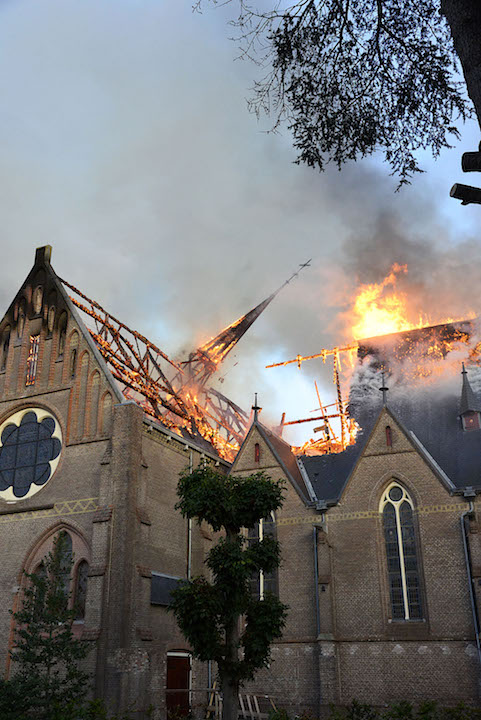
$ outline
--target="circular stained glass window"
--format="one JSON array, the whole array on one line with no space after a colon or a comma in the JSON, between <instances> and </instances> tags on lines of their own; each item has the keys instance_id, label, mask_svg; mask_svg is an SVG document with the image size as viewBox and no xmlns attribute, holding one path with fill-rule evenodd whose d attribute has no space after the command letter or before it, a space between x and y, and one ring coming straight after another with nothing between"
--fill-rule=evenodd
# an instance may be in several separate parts
<instances>
[{"instance_id":1,"label":"circular stained glass window","mask_svg":"<svg viewBox=\"0 0 481 720\"><path fill-rule=\"evenodd\" d=\"M389 498L393 501L399 501L403 496L403 492L401 488L397 486L393 486L389 492Z\"/></svg>"},{"instance_id":2,"label":"circular stained glass window","mask_svg":"<svg viewBox=\"0 0 481 720\"><path fill-rule=\"evenodd\" d=\"M30 497L39 491L48 481L55 471L59 461L62 445L61 429L57 420L46 410L39 408L28 408L14 414L0 425L0 499L12 502Z\"/></svg>"}]
</instances>

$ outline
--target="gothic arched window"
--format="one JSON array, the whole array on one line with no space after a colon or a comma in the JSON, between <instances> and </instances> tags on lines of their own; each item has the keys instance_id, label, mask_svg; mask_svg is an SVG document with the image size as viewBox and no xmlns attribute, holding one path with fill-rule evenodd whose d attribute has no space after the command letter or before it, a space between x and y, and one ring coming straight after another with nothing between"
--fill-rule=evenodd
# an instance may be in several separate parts
<instances>
[{"instance_id":1,"label":"gothic arched window","mask_svg":"<svg viewBox=\"0 0 481 720\"><path fill-rule=\"evenodd\" d=\"M263 571L253 573L250 580L251 596L255 599L262 600L267 592L278 595L278 582L277 567L274 570L268 573ZM276 530L275 517L273 513L256 523L253 527L248 529L247 533L248 545L252 545L268 536L272 537L276 540Z\"/></svg>"},{"instance_id":2,"label":"gothic arched window","mask_svg":"<svg viewBox=\"0 0 481 720\"><path fill-rule=\"evenodd\" d=\"M11 329L8 324L3 331L2 342L2 350L1 367L1 371L4 371L6 368L8 357L10 342Z\"/></svg>"},{"instance_id":3,"label":"gothic arched window","mask_svg":"<svg viewBox=\"0 0 481 720\"><path fill-rule=\"evenodd\" d=\"M66 600L75 612L74 618L77 623L83 623L85 616L89 566L90 553L87 545L83 538L71 527L67 529L62 529L55 531L39 544L24 567L27 572L32 572L29 568L34 568L33 572L42 578L46 578L46 569L44 559L53 548L55 539L60 534L64 540L64 557L60 572ZM41 592L36 600L36 607L41 608L44 601Z\"/></svg>"},{"instance_id":4,"label":"gothic arched window","mask_svg":"<svg viewBox=\"0 0 481 720\"><path fill-rule=\"evenodd\" d=\"M392 620L417 620L422 619L423 615L417 545L414 523L414 505L407 491L400 484L393 482L388 487L383 494L380 505L380 511L382 515L386 554L392 616Z\"/></svg>"},{"instance_id":5,"label":"gothic arched window","mask_svg":"<svg viewBox=\"0 0 481 720\"><path fill-rule=\"evenodd\" d=\"M67 531L63 530L59 534L64 540L64 549L62 565L60 569L63 587L66 597L67 597L70 591L72 566L72 556L73 548L72 537Z\"/></svg>"},{"instance_id":6,"label":"gothic arched window","mask_svg":"<svg viewBox=\"0 0 481 720\"><path fill-rule=\"evenodd\" d=\"M22 299L18 307L17 326L17 337L18 339L22 338L25 324L25 301L26 300Z\"/></svg>"},{"instance_id":7,"label":"gothic arched window","mask_svg":"<svg viewBox=\"0 0 481 720\"><path fill-rule=\"evenodd\" d=\"M73 593L73 604L75 611L75 620L83 620L85 616L86 602L87 587L89 566L86 560L81 560L78 564L76 571L75 581L75 585Z\"/></svg>"},{"instance_id":8,"label":"gothic arched window","mask_svg":"<svg viewBox=\"0 0 481 720\"><path fill-rule=\"evenodd\" d=\"M57 355L58 359L62 358L64 354L66 337L67 325L68 318L67 314L64 310L60 316L58 326L58 350Z\"/></svg>"},{"instance_id":9,"label":"gothic arched window","mask_svg":"<svg viewBox=\"0 0 481 720\"><path fill-rule=\"evenodd\" d=\"M45 601L45 589L43 584L46 580L46 570L44 562L42 561L35 570L35 573L41 582L36 589L35 596L34 615L36 616L40 614L43 608Z\"/></svg>"}]
</instances>

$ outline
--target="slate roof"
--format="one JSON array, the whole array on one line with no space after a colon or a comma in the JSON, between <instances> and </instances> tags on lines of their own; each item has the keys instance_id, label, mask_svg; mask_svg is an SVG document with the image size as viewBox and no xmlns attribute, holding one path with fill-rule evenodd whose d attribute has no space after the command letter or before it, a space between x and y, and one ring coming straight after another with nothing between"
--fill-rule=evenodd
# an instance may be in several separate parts
<instances>
[{"instance_id":1,"label":"slate roof","mask_svg":"<svg viewBox=\"0 0 481 720\"><path fill-rule=\"evenodd\" d=\"M253 425L256 426L259 432L286 473L298 493L305 502L309 501L310 495L298 466L295 455L292 453L290 445L255 419Z\"/></svg>"},{"instance_id":2,"label":"slate roof","mask_svg":"<svg viewBox=\"0 0 481 720\"><path fill-rule=\"evenodd\" d=\"M481 490L481 430L463 431L460 416L460 394L441 394L438 388L429 386L411 393L389 391L388 407L405 432L447 488L453 491L471 486ZM361 454L382 408L381 396L374 400L368 398L367 402L351 408L351 412L363 429L355 445L348 448L343 453L313 457L301 456L298 461L307 473L318 500L332 505L338 501L347 480ZM480 403L470 385L474 407L480 407Z\"/></svg>"},{"instance_id":3,"label":"slate roof","mask_svg":"<svg viewBox=\"0 0 481 720\"><path fill-rule=\"evenodd\" d=\"M298 456L298 462L305 470L318 500L328 505L337 503L347 480L364 447L365 441L360 440L354 445L349 447L342 453L317 456Z\"/></svg>"}]
</instances>

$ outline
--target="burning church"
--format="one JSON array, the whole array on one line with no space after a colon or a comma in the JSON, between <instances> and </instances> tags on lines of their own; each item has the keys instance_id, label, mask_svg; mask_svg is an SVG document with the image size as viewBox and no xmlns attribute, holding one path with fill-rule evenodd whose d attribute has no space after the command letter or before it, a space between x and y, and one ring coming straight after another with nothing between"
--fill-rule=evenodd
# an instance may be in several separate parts
<instances>
[{"instance_id":1,"label":"burning church","mask_svg":"<svg viewBox=\"0 0 481 720\"><path fill-rule=\"evenodd\" d=\"M249 531L252 537L275 532L282 546L283 563L276 575L253 577L252 590L260 599L269 589L291 607L283 638L273 646L271 663L245 691L289 711L323 716L330 704L345 705L354 699L380 706L397 700L479 703L481 660L479 617L481 585L480 501L481 481L481 374L479 370L480 335L476 318L434 325L421 318L417 326L385 325L378 315L372 332L364 325L343 346L291 360L301 366L306 360L333 362L335 403L325 405L317 394L314 437L295 447L286 441L289 426L306 421L283 419L276 429L265 426L257 403L250 414L211 386L211 378L232 348L272 300L276 293L182 360L172 360L163 349L117 319L52 270L49 246L37 250L35 264L0 322L0 532L3 551L0 590L0 649L6 678L13 672L9 656L15 629L10 612L21 602L24 573L37 570L59 531L65 533L73 561L71 589L77 615L73 631L93 646L86 661L93 680L93 692L117 711L134 707L141 716L151 704L160 719L175 705L199 715L215 694L215 668L195 660L167 610L170 590L181 580L201 573L214 536L209 526L188 524L175 510L178 473L206 462L239 476L261 470L286 482L284 508Z\"/></svg>"}]
</instances>

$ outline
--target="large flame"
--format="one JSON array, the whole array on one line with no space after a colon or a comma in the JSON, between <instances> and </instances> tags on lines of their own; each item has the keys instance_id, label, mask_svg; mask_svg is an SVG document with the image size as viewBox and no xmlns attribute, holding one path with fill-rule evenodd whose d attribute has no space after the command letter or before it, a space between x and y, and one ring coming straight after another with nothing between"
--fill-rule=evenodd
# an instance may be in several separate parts
<instances>
[{"instance_id":1,"label":"large flame","mask_svg":"<svg viewBox=\"0 0 481 720\"><path fill-rule=\"evenodd\" d=\"M381 282L361 285L352 296L349 309L344 315L345 329L343 346L322 350L314 355L304 356L298 355L293 359L267 366L272 367L294 363L300 368L304 362L316 358L326 362L328 357L333 356L334 364L334 384L337 390L337 399L330 415L324 416L324 410L318 393L319 408L323 414L314 419L326 423L313 430L321 434L316 438L311 438L302 445L291 447L294 453L311 455L341 452L354 443L360 427L350 415L348 395L354 368L360 364L374 363L375 373L390 358L386 370L389 375L395 366L396 382L421 383L435 381L437 377L450 375L459 370L460 356L452 351L459 350L473 362L481 364L481 340L472 338L472 329L468 321L476 317L474 311L464 312L461 321L441 315L438 307L434 306L429 313L416 307L416 295L405 292L398 287L398 280L408 273L408 266L394 263L385 278ZM405 332L414 331L401 338L371 342L365 341L378 337ZM309 422L308 418L284 423L286 425ZM450 352L454 356L448 360Z\"/></svg>"},{"instance_id":2,"label":"large flame","mask_svg":"<svg viewBox=\"0 0 481 720\"><path fill-rule=\"evenodd\" d=\"M396 291L397 277L408 272L408 266L395 263L391 268L389 274L379 283L375 283L362 285L355 297L352 309L353 316L352 337L357 340L365 338L389 334L425 326L429 323L428 318L420 315L417 321L413 322L409 320L408 301L407 295L401 291Z\"/></svg>"}]
</instances>

